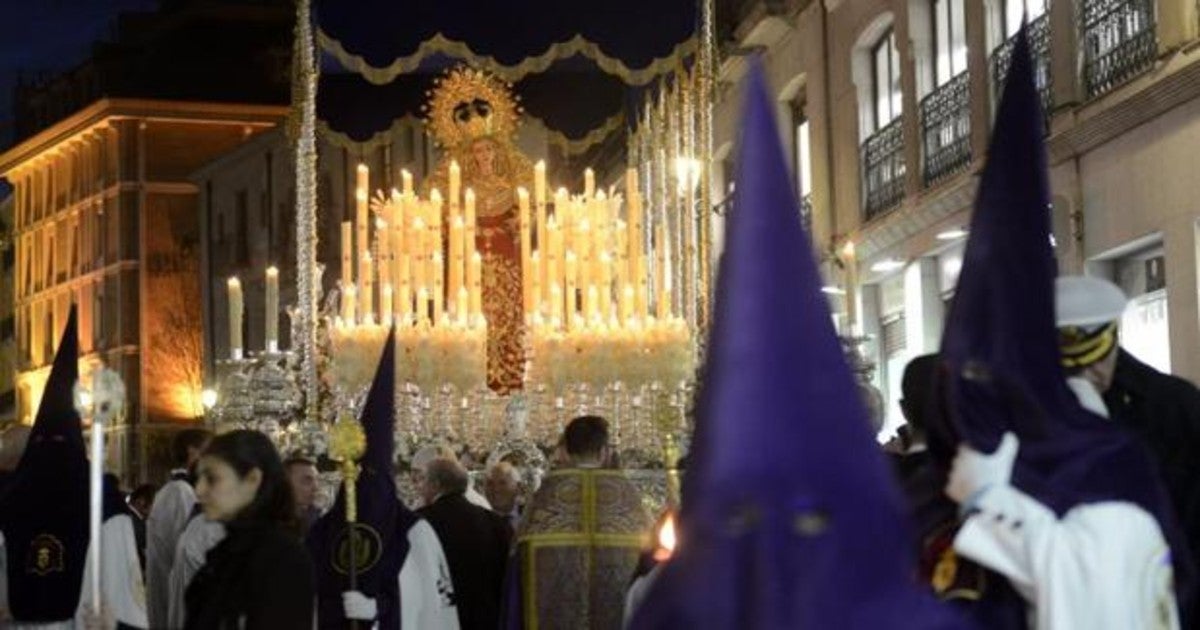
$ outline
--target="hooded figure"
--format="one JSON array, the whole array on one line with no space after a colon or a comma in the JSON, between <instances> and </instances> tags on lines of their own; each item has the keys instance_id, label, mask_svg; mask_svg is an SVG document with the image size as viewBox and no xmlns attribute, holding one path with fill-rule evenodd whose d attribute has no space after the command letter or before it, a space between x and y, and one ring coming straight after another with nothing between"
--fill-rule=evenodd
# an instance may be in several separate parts
<instances>
[{"instance_id":1,"label":"hooded figure","mask_svg":"<svg viewBox=\"0 0 1200 630\"><path fill-rule=\"evenodd\" d=\"M728 220L727 244L720 267L708 357L697 404L694 444L684 485L677 547L631 620L632 628L792 628L796 629L963 628L962 624L914 582L915 562L903 500L871 432L866 411L832 326L808 236L804 231L759 61L750 71L744 107L735 208Z\"/></svg>"},{"instance_id":2,"label":"hooded figure","mask_svg":"<svg viewBox=\"0 0 1200 630\"><path fill-rule=\"evenodd\" d=\"M1018 35L1009 76L998 110L987 166L982 178L962 270L943 341L943 392L946 408L961 441L945 491L970 514L953 542L957 552L1004 575L1026 602L1032 625L1042 630L1061 628L1169 628L1178 625L1175 593L1184 601L1191 583L1190 566L1165 493L1144 450L1124 430L1083 407L1069 386L1060 362L1054 300L1055 264L1050 238L1049 198L1041 110L1033 81L1027 35L1024 29ZM1172 558L1177 589L1172 591Z\"/></svg>"},{"instance_id":3,"label":"hooded figure","mask_svg":"<svg viewBox=\"0 0 1200 630\"><path fill-rule=\"evenodd\" d=\"M0 581L0 609L6 609L17 624L70 623L75 617L80 600L83 573L88 546L89 474L80 416L74 405L73 389L78 377L78 347L76 313L73 305L58 347L26 449L9 487L0 504L0 533L4 537L0 546Z\"/></svg>"},{"instance_id":4,"label":"hooded figure","mask_svg":"<svg viewBox=\"0 0 1200 630\"><path fill-rule=\"evenodd\" d=\"M349 528L346 519L346 495L341 486L332 509L315 522L306 541L317 569L319 629L347 628L350 619L377 623L380 630L431 630L459 628L448 564L434 530L398 500L392 472L394 447L394 330L388 337L360 418L367 442L356 484L358 520L355 525L357 572L356 590L350 591L347 560L350 556Z\"/></svg>"}]
</instances>

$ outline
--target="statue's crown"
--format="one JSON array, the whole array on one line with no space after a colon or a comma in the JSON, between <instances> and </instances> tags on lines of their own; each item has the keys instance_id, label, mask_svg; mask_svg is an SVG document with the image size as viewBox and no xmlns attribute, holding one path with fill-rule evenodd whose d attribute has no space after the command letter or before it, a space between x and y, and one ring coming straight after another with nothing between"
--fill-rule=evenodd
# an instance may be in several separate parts
<instances>
[{"instance_id":1,"label":"statue's crown","mask_svg":"<svg viewBox=\"0 0 1200 630\"><path fill-rule=\"evenodd\" d=\"M456 147L479 138L488 137L510 138L516 132L521 112L510 85L483 71L460 65L436 80L434 88L429 92L430 99L425 107L427 127L436 142L443 147Z\"/></svg>"}]
</instances>

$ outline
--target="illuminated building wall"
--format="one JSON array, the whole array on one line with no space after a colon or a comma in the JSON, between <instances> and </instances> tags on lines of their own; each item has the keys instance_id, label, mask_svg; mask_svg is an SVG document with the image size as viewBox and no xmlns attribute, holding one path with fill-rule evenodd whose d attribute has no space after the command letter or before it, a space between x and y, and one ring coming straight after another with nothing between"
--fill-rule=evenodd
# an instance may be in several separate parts
<instances>
[{"instance_id":1,"label":"illuminated building wall","mask_svg":"<svg viewBox=\"0 0 1200 630\"><path fill-rule=\"evenodd\" d=\"M101 99L0 154L0 173L14 188L10 218L15 266L13 299L16 345L16 414L19 421L31 422L72 301L78 306L82 377L101 361L121 373L129 394L127 417L115 427L109 444L118 473L127 478L158 478L158 468L165 463L170 431L201 416L202 316L199 273L201 241L196 186L187 180L188 173L280 121L286 112L283 107L126 99Z\"/></svg>"}]
</instances>

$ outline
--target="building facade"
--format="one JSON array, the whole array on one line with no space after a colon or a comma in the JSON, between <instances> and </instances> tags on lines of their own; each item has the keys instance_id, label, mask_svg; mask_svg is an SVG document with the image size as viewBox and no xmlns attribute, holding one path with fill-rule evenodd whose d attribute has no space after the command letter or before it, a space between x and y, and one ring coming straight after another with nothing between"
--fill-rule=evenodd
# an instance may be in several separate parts
<instances>
[{"instance_id":1,"label":"building facade","mask_svg":"<svg viewBox=\"0 0 1200 630\"><path fill-rule=\"evenodd\" d=\"M781 136L790 151L799 191L811 213L811 227L840 323L869 335L868 352L877 365L877 380L890 405L884 438L902 422L898 408L900 375L909 358L938 349L946 309L954 290L979 173L983 165L993 113L1022 16L1028 15L1036 78L1046 110L1056 250L1062 272L1097 274L1117 282L1133 298L1122 324L1122 343L1144 361L1200 382L1200 297L1198 291L1200 191L1189 149L1200 142L1200 18L1193 0L779 0L718 3L725 32L717 122L718 195L731 184L725 172L737 133L740 81L749 55L760 53L778 101ZM850 287L852 264L860 281Z\"/></svg>"},{"instance_id":2,"label":"building facade","mask_svg":"<svg viewBox=\"0 0 1200 630\"><path fill-rule=\"evenodd\" d=\"M115 425L110 440L110 465L127 479L157 478L157 467L168 463L169 432L202 416L200 397L202 378L202 327L199 276L201 245L197 187L185 177L201 164L275 125L287 112L283 107L121 99L101 99L0 154L0 175L13 185L11 244L15 262L13 295L16 348L16 415L20 422L31 422L72 303L78 308L82 379L96 366L104 364L120 373L128 391L127 416Z\"/></svg>"}]
</instances>

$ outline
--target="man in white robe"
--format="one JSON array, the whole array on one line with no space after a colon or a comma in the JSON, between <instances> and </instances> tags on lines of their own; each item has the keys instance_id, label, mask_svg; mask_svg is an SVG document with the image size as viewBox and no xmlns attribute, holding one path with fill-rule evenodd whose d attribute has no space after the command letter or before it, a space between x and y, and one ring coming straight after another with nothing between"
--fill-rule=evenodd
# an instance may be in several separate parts
<instances>
[{"instance_id":1,"label":"man in white robe","mask_svg":"<svg viewBox=\"0 0 1200 630\"><path fill-rule=\"evenodd\" d=\"M179 537L193 513L196 502L196 495L189 478L190 473L211 437L210 432L200 429L186 429L176 434L172 447L173 455L177 468L171 471L171 479L156 494L147 522L146 571L148 618L152 628L166 628L169 612L170 574Z\"/></svg>"}]
</instances>

